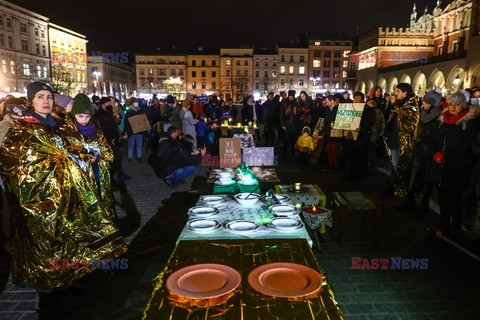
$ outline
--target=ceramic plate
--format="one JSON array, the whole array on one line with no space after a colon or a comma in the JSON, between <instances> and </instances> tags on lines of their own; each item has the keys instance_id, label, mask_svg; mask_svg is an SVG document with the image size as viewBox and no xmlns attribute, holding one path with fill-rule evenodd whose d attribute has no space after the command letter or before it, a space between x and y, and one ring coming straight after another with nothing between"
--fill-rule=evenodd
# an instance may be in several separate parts
<instances>
[{"instance_id":1,"label":"ceramic plate","mask_svg":"<svg viewBox=\"0 0 480 320\"><path fill-rule=\"evenodd\" d=\"M229 186L234 184L235 182L234 180L230 180L232 181L228 184L223 184L221 181L217 180L215 182L216 185L225 186Z\"/></svg>"},{"instance_id":2,"label":"ceramic plate","mask_svg":"<svg viewBox=\"0 0 480 320\"><path fill-rule=\"evenodd\" d=\"M276 197L277 200L281 203L283 203L291 201L291 199L288 195L280 194L275 194L274 197Z\"/></svg>"},{"instance_id":3,"label":"ceramic plate","mask_svg":"<svg viewBox=\"0 0 480 320\"><path fill-rule=\"evenodd\" d=\"M241 284L241 275L234 269L225 265L215 264L197 264L178 270L170 275L166 282L166 286L169 291L186 298L197 299L207 299L220 297L233 291Z\"/></svg>"},{"instance_id":4,"label":"ceramic plate","mask_svg":"<svg viewBox=\"0 0 480 320\"><path fill-rule=\"evenodd\" d=\"M285 217L289 216L298 215L299 211L295 206L286 204L278 204L270 206L269 211L276 216L281 216Z\"/></svg>"},{"instance_id":5,"label":"ceramic plate","mask_svg":"<svg viewBox=\"0 0 480 320\"><path fill-rule=\"evenodd\" d=\"M226 225L226 229L227 228L234 231L241 232L254 230L258 228L258 226L254 221L244 220L237 220L239 221L234 221L230 222Z\"/></svg>"},{"instance_id":6,"label":"ceramic plate","mask_svg":"<svg viewBox=\"0 0 480 320\"><path fill-rule=\"evenodd\" d=\"M227 201L226 197L219 195L206 195L208 196L203 196L200 201L206 204L219 204Z\"/></svg>"},{"instance_id":7,"label":"ceramic plate","mask_svg":"<svg viewBox=\"0 0 480 320\"><path fill-rule=\"evenodd\" d=\"M301 221L296 219L292 219L287 217L278 217L278 218L271 219L269 223L269 227L273 228L279 231L286 231L284 232L293 231L302 228L303 225Z\"/></svg>"},{"instance_id":8,"label":"ceramic plate","mask_svg":"<svg viewBox=\"0 0 480 320\"><path fill-rule=\"evenodd\" d=\"M206 217L218 214L218 210L219 209L205 206L196 206L191 208L190 208L188 212L188 215L192 217Z\"/></svg>"},{"instance_id":9,"label":"ceramic plate","mask_svg":"<svg viewBox=\"0 0 480 320\"><path fill-rule=\"evenodd\" d=\"M321 274L310 268L302 265L291 263L273 263L260 266L252 270L248 276L248 282L252 288L256 291L269 296L285 298L293 298L309 296L321 290L323 279Z\"/></svg>"},{"instance_id":10,"label":"ceramic plate","mask_svg":"<svg viewBox=\"0 0 480 320\"><path fill-rule=\"evenodd\" d=\"M197 219L195 220L189 221L187 224L187 229L193 232L200 233L205 233L212 232L219 228L221 226L220 225L219 221L210 219Z\"/></svg>"},{"instance_id":11,"label":"ceramic plate","mask_svg":"<svg viewBox=\"0 0 480 320\"><path fill-rule=\"evenodd\" d=\"M240 185L247 186L252 186L257 184L259 183L255 180L250 181L252 182L246 183L242 180L238 181L239 186Z\"/></svg>"}]
</instances>

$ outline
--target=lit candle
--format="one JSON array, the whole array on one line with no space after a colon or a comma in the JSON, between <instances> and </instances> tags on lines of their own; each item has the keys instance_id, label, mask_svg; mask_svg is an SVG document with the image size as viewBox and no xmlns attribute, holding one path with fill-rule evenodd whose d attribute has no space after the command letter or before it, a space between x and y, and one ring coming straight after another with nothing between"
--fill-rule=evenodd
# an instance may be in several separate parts
<instances>
[{"instance_id":1,"label":"lit candle","mask_svg":"<svg viewBox=\"0 0 480 320\"><path fill-rule=\"evenodd\" d=\"M313 206L313 210L311 211L316 212L316 208L317 207Z\"/></svg>"},{"instance_id":2,"label":"lit candle","mask_svg":"<svg viewBox=\"0 0 480 320\"><path fill-rule=\"evenodd\" d=\"M257 128L257 123L255 120L253 123L253 128Z\"/></svg>"},{"instance_id":3,"label":"lit candle","mask_svg":"<svg viewBox=\"0 0 480 320\"><path fill-rule=\"evenodd\" d=\"M246 126L245 125L244 130L247 134L249 132L249 128L250 127Z\"/></svg>"},{"instance_id":4,"label":"lit candle","mask_svg":"<svg viewBox=\"0 0 480 320\"><path fill-rule=\"evenodd\" d=\"M229 118L228 121L229 124L233 123L232 122L232 118Z\"/></svg>"},{"instance_id":5,"label":"lit candle","mask_svg":"<svg viewBox=\"0 0 480 320\"><path fill-rule=\"evenodd\" d=\"M252 126L252 121L249 121L248 123L248 127L251 128Z\"/></svg>"},{"instance_id":6,"label":"lit candle","mask_svg":"<svg viewBox=\"0 0 480 320\"><path fill-rule=\"evenodd\" d=\"M239 127L241 127L241 123L239 123L241 122L237 123L237 127L241 128Z\"/></svg>"},{"instance_id":7,"label":"lit candle","mask_svg":"<svg viewBox=\"0 0 480 320\"><path fill-rule=\"evenodd\" d=\"M301 209L301 205L302 204L298 203L294 206L296 206L296 208Z\"/></svg>"},{"instance_id":8,"label":"lit candle","mask_svg":"<svg viewBox=\"0 0 480 320\"><path fill-rule=\"evenodd\" d=\"M300 190L301 183L295 183L295 190Z\"/></svg>"},{"instance_id":9,"label":"lit candle","mask_svg":"<svg viewBox=\"0 0 480 320\"><path fill-rule=\"evenodd\" d=\"M228 126L228 120L224 120L223 124L224 126Z\"/></svg>"}]
</instances>

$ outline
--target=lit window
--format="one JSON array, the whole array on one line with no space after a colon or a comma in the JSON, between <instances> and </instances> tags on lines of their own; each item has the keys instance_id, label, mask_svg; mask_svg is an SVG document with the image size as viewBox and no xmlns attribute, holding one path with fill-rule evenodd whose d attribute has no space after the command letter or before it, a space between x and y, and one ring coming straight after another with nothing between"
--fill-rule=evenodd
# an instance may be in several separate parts
<instances>
[{"instance_id":1,"label":"lit window","mask_svg":"<svg viewBox=\"0 0 480 320\"><path fill-rule=\"evenodd\" d=\"M291 66L289 68L289 73L292 74L294 73L294 68L295 67Z\"/></svg>"},{"instance_id":2,"label":"lit window","mask_svg":"<svg viewBox=\"0 0 480 320\"><path fill-rule=\"evenodd\" d=\"M196 89L196 82L192 82L192 89Z\"/></svg>"},{"instance_id":3,"label":"lit window","mask_svg":"<svg viewBox=\"0 0 480 320\"><path fill-rule=\"evenodd\" d=\"M304 66L300 66L299 69L299 74L305 74L305 67Z\"/></svg>"},{"instance_id":4,"label":"lit window","mask_svg":"<svg viewBox=\"0 0 480 320\"><path fill-rule=\"evenodd\" d=\"M347 78L347 72L345 71L343 71L342 76L343 78Z\"/></svg>"},{"instance_id":5,"label":"lit window","mask_svg":"<svg viewBox=\"0 0 480 320\"><path fill-rule=\"evenodd\" d=\"M25 64L24 62L23 67L23 72L25 76L30 76L30 68L29 64Z\"/></svg>"},{"instance_id":6,"label":"lit window","mask_svg":"<svg viewBox=\"0 0 480 320\"><path fill-rule=\"evenodd\" d=\"M276 71L272 71L272 77L276 78L275 77L277 76L277 72Z\"/></svg>"},{"instance_id":7,"label":"lit window","mask_svg":"<svg viewBox=\"0 0 480 320\"><path fill-rule=\"evenodd\" d=\"M343 61L343 68L347 68L348 66L348 61L344 60L346 61Z\"/></svg>"},{"instance_id":8,"label":"lit window","mask_svg":"<svg viewBox=\"0 0 480 320\"><path fill-rule=\"evenodd\" d=\"M42 76L42 67L41 66L37 66L37 74L40 79Z\"/></svg>"},{"instance_id":9,"label":"lit window","mask_svg":"<svg viewBox=\"0 0 480 320\"><path fill-rule=\"evenodd\" d=\"M10 61L10 70L11 74L15 74L15 63L14 61Z\"/></svg>"},{"instance_id":10,"label":"lit window","mask_svg":"<svg viewBox=\"0 0 480 320\"><path fill-rule=\"evenodd\" d=\"M314 45L315 44L317 46L321 45L320 44L320 41L315 41Z\"/></svg>"},{"instance_id":11,"label":"lit window","mask_svg":"<svg viewBox=\"0 0 480 320\"><path fill-rule=\"evenodd\" d=\"M319 60L313 60L313 67L317 68L321 67L321 61Z\"/></svg>"},{"instance_id":12,"label":"lit window","mask_svg":"<svg viewBox=\"0 0 480 320\"><path fill-rule=\"evenodd\" d=\"M231 60L229 59L227 60L226 61L226 65L229 66L231 65Z\"/></svg>"},{"instance_id":13,"label":"lit window","mask_svg":"<svg viewBox=\"0 0 480 320\"><path fill-rule=\"evenodd\" d=\"M285 73L285 66L281 66L280 69L280 73L283 74Z\"/></svg>"},{"instance_id":14,"label":"lit window","mask_svg":"<svg viewBox=\"0 0 480 320\"><path fill-rule=\"evenodd\" d=\"M6 60L2 60L2 69L3 73L7 73L7 62Z\"/></svg>"},{"instance_id":15,"label":"lit window","mask_svg":"<svg viewBox=\"0 0 480 320\"><path fill-rule=\"evenodd\" d=\"M300 79L298 85L301 87L305 86L304 85L304 80L302 79Z\"/></svg>"}]
</instances>

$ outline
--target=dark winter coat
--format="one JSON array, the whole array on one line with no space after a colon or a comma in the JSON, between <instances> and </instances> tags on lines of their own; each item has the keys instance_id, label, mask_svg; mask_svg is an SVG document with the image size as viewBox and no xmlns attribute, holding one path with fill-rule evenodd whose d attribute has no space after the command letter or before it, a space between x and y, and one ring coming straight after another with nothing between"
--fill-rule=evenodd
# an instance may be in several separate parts
<instances>
[{"instance_id":1,"label":"dark winter coat","mask_svg":"<svg viewBox=\"0 0 480 320\"><path fill-rule=\"evenodd\" d=\"M95 118L96 118L105 137L108 143L111 145L113 140L118 141L120 135L118 127L116 123L116 120L112 112L107 111L101 108L95 113Z\"/></svg>"},{"instance_id":2,"label":"dark winter coat","mask_svg":"<svg viewBox=\"0 0 480 320\"><path fill-rule=\"evenodd\" d=\"M128 110L125 116L125 121L124 123L125 131L129 137L133 135L134 134L129 120L127 120L131 117L138 115L145 114L144 110L140 109L137 110L131 109L129 110Z\"/></svg>"},{"instance_id":3,"label":"dark winter coat","mask_svg":"<svg viewBox=\"0 0 480 320\"><path fill-rule=\"evenodd\" d=\"M160 138L157 156L156 171L162 177L166 177L171 174L177 169L190 165L198 165L201 160L201 155L191 155L193 144L190 142L174 139L169 136Z\"/></svg>"}]
</instances>

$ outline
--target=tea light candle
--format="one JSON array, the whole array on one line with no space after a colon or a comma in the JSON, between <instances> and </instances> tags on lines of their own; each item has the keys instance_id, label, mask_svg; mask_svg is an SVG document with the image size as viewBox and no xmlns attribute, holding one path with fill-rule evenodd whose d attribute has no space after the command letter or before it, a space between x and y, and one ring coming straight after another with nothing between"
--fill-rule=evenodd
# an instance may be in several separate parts
<instances>
[{"instance_id":1,"label":"tea light candle","mask_svg":"<svg viewBox=\"0 0 480 320\"><path fill-rule=\"evenodd\" d=\"M223 124L224 126L228 126L228 120L224 120Z\"/></svg>"},{"instance_id":2,"label":"tea light candle","mask_svg":"<svg viewBox=\"0 0 480 320\"><path fill-rule=\"evenodd\" d=\"M301 209L301 204L299 203L298 202L295 206L296 208Z\"/></svg>"},{"instance_id":3,"label":"tea light candle","mask_svg":"<svg viewBox=\"0 0 480 320\"><path fill-rule=\"evenodd\" d=\"M314 205L312 211L315 212L317 211L315 206Z\"/></svg>"},{"instance_id":4,"label":"tea light candle","mask_svg":"<svg viewBox=\"0 0 480 320\"><path fill-rule=\"evenodd\" d=\"M229 118L228 121L229 124L233 123L232 122L232 118Z\"/></svg>"},{"instance_id":5,"label":"tea light candle","mask_svg":"<svg viewBox=\"0 0 480 320\"><path fill-rule=\"evenodd\" d=\"M241 122L237 123L237 127L241 128L239 127L241 127L241 123L239 123Z\"/></svg>"},{"instance_id":6,"label":"tea light candle","mask_svg":"<svg viewBox=\"0 0 480 320\"><path fill-rule=\"evenodd\" d=\"M253 128L257 128L257 123L255 120L253 123Z\"/></svg>"},{"instance_id":7,"label":"tea light candle","mask_svg":"<svg viewBox=\"0 0 480 320\"><path fill-rule=\"evenodd\" d=\"M248 127L251 128L252 126L252 121L249 121L248 123Z\"/></svg>"},{"instance_id":8,"label":"tea light candle","mask_svg":"<svg viewBox=\"0 0 480 320\"><path fill-rule=\"evenodd\" d=\"M249 132L249 128L250 127L246 126L245 125L244 130L247 134Z\"/></svg>"},{"instance_id":9,"label":"tea light candle","mask_svg":"<svg viewBox=\"0 0 480 320\"><path fill-rule=\"evenodd\" d=\"M300 190L301 184L302 183L295 183L295 190Z\"/></svg>"}]
</instances>

